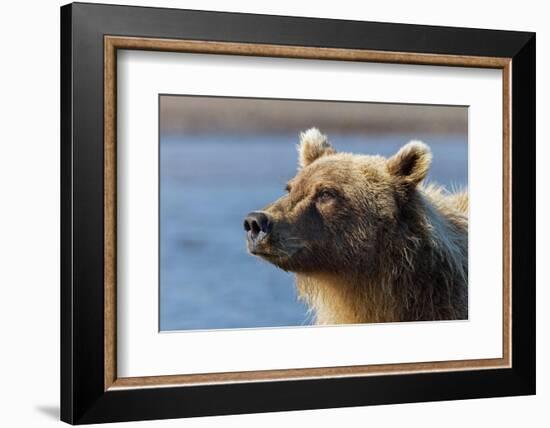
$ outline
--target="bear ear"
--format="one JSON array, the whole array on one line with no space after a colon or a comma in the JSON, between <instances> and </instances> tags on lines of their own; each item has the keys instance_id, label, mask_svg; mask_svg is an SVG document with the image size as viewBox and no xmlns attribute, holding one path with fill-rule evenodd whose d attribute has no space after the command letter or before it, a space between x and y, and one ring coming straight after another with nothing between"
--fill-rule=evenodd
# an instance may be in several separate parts
<instances>
[{"instance_id":1,"label":"bear ear","mask_svg":"<svg viewBox=\"0 0 550 428\"><path fill-rule=\"evenodd\" d=\"M389 173L403 180L404 182L415 186L423 180L427 175L431 162L432 157L430 148L425 144L419 141L411 141L400 149L397 154L387 160L387 166Z\"/></svg>"},{"instance_id":2,"label":"bear ear","mask_svg":"<svg viewBox=\"0 0 550 428\"><path fill-rule=\"evenodd\" d=\"M312 128L300 134L300 144L298 145L299 159L299 164L301 168L306 167L317 159L322 156L337 153L329 143L327 137L316 128Z\"/></svg>"}]
</instances>

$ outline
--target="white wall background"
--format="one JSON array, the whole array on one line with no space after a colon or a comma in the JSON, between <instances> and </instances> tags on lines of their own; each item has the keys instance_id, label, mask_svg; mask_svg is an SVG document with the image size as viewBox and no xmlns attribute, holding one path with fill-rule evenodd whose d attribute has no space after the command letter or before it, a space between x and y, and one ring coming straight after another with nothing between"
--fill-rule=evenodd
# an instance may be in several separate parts
<instances>
[{"instance_id":1,"label":"white wall background","mask_svg":"<svg viewBox=\"0 0 550 428\"><path fill-rule=\"evenodd\" d=\"M0 303L0 422L5 427L40 427L58 425L59 387L59 65L59 7L63 2L56 0L27 2L5 1L0 8L1 53L0 78L0 261L0 285L2 292ZM533 31L537 31L537 146L538 285L537 296L538 396L341 409L145 422L140 426L179 427L205 427L354 426L461 427L470 426L529 427L548 426L550 417L545 407L550 405L549 330L550 316L543 306L550 296L548 289L550 274L545 269L550 253L543 243L550 238L548 224L543 220L549 217L549 198L543 183L550 183L550 169L542 162L550 156L549 125L550 30L545 2L532 0L514 1L464 1L447 3L433 0L369 2L346 0L331 2L284 0L265 2L238 0L191 0L187 1L150 0L146 1L126 1L127 4L304 16Z\"/></svg>"}]
</instances>

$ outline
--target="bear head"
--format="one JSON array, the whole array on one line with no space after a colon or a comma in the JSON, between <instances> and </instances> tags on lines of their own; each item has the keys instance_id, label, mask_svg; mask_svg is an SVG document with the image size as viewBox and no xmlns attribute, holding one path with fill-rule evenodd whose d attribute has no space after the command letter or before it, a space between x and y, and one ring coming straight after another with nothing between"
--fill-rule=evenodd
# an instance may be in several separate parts
<instances>
[{"instance_id":1,"label":"bear head","mask_svg":"<svg viewBox=\"0 0 550 428\"><path fill-rule=\"evenodd\" d=\"M327 139L319 130L312 128L301 134L298 147L299 167L296 176L287 183L285 195L261 210L251 212L246 218L244 224L249 252L285 270L300 273L329 272L334 273L365 272L378 266L394 234L401 233L403 228L414 230L414 219L420 203L417 186L426 177L431 161L431 153L429 147L418 141L409 142L390 158L336 152Z\"/></svg>"}]
</instances>

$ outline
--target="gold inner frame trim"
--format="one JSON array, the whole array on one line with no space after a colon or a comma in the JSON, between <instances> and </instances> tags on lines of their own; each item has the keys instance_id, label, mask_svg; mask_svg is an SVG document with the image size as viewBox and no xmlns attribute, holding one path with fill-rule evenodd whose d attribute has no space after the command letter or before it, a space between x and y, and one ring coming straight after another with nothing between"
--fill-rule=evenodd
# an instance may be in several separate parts
<instances>
[{"instance_id":1,"label":"gold inner frame trim","mask_svg":"<svg viewBox=\"0 0 550 428\"><path fill-rule=\"evenodd\" d=\"M149 387L186 386L209 384L291 380L321 378L356 377L360 376L506 368L511 367L511 316L511 192L512 176L511 153L511 58L506 58L377 51L365 50L242 43L110 36L104 36L104 386L105 390ZM117 178L116 159L116 127L117 49L140 50L289 58L429 65L502 69L503 87L503 293L503 343L502 358L352 366L215 373L118 378L117 374L116 353L117 334L116 309L116 238L117 234L116 201Z\"/></svg>"}]
</instances>

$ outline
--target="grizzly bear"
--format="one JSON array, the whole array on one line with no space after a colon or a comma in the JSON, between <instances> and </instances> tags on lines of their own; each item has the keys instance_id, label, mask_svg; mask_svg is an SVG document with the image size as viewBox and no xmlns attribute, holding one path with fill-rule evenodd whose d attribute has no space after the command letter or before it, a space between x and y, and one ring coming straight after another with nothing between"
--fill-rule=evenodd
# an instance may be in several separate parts
<instances>
[{"instance_id":1,"label":"grizzly bear","mask_svg":"<svg viewBox=\"0 0 550 428\"><path fill-rule=\"evenodd\" d=\"M409 142L390 158L336 152L322 133L313 128L301 134L298 174L287 183L287 194L259 211L250 212L244 222L249 252L286 271L295 272L298 296L310 306L316 324L339 324L468 319L468 192L449 193L442 187L423 184L431 163L431 152L428 146L418 141Z\"/></svg>"}]
</instances>

